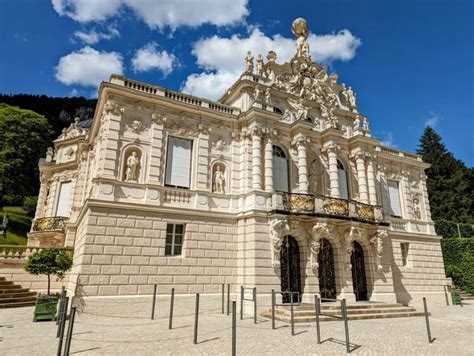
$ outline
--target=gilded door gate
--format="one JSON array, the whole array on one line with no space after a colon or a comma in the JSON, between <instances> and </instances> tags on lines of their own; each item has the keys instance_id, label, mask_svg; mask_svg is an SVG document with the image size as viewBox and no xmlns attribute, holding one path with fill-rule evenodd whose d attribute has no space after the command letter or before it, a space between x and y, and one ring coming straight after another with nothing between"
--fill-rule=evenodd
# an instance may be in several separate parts
<instances>
[{"instance_id":1,"label":"gilded door gate","mask_svg":"<svg viewBox=\"0 0 474 356\"><path fill-rule=\"evenodd\" d=\"M298 242L291 236L287 236L283 238L281 249L281 292L299 292L298 296L294 295L293 302L297 303L301 301L301 287L300 264L300 258ZM289 294L283 294L283 302L288 304L291 300Z\"/></svg>"},{"instance_id":2,"label":"gilded door gate","mask_svg":"<svg viewBox=\"0 0 474 356\"><path fill-rule=\"evenodd\" d=\"M322 298L331 298L335 299L337 294L336 289L336 283L334 261L334 254L332 246L330 242L326 239L321 239L321 243L320 250L318 256L318 269L319 285L320 293Z\"/></svg>"},{"instance_id":3,"label":"gilded door gate","mask_svg":"<svg viewBox=\"0 0 474 356\"><path fill-rule=\"evenodd\" d=\"M356 297L356 301L364 300L368 300L367 284L366 277L365 268L364 253L362 248L360 244L356 241L354 241L354 246L353 251L351 256L352 272L352 276L354 293Z\"/></svg>"}]
</instances>

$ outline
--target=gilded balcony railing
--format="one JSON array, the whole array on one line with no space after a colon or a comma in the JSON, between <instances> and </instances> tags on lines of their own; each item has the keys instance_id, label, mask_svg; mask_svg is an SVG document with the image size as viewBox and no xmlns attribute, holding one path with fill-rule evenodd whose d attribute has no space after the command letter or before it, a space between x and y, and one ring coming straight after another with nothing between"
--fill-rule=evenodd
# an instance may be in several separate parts
<instances>
[{"instance_id":1,"label":"gilded balcony railing","mask_svg":"<svg viewBox=\"0 0 474 356\"><path fill-rule=\"evenodd\" d=\"M352 219L371 222L383 222L382 208L379 206L370 205L351 200L337 198L318 195L314 195L280 192L276 192L273 197L273 205L274 209L290 213L322 215L337 218Z\"/></svg>"},{"instance_id":2,"label":"gilded balcony railing","mask_svg":"<svg viewBox=\"0 0 474 356\"><path fill-rule=\"evenodd\" d=\"M32 228L32 232L64 232L68 218L66 217L46 217L40 218L34 220Z\"/></svg>"},{"instance_id":3,"label":"gilded balcony railing","mask_svg":"<svg viewBox=\"0 0 474 356\"><path fill-rule=\"evenodd\" d=\"M283 206L285 210L295 213L314 213L315 206L314 201L314 196L305 194L283 193Z\"/></svg>"}]
</instances>

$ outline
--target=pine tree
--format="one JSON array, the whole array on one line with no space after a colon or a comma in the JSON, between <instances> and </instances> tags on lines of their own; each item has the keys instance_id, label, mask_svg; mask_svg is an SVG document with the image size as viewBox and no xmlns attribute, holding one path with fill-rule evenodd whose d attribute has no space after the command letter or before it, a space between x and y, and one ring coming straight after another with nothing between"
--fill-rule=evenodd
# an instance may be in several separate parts
<instances>
[{"instance_id":1,"label":"pine tree","mask_svg":"<svg viewBox=\"0 0 474 356\"><path fill-rule=\"evenodd\" d=\"M474 223L474 169L466 167L463 161L457 159L448 151L443 143L440 135L431 127L427 125L421 138L417 153L421 155L424 161L432 165L426 172L428 178L427 185L432 215L433 220L447 219L457 222Z\"/></svg>"}]
</instances>

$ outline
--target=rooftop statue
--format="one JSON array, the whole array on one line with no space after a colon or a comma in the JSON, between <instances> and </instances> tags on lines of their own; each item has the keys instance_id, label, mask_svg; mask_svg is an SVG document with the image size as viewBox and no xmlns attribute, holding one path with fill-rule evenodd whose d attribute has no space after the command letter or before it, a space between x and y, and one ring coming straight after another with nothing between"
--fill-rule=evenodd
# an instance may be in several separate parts
<instances>
[{"instance_id":1,"label":"rooftop statue","mask_svg":"<svg viewBox=\"0 0 474 356\"><path fill-rule=\"evenodd\" d=\"M298 18L293 21L291 29L293 33L297 38L296 44L297 52L297 57L309 57L309 46L306 41L308 36L308 26L306 20L302 18Z\"/></svg>"}]
</instances>

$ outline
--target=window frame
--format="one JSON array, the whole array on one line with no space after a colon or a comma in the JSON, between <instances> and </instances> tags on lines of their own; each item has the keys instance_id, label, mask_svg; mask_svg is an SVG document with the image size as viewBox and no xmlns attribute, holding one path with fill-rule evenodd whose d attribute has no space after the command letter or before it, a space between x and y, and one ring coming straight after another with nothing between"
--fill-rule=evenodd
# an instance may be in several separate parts
<instances>
[{"instance_id":1,"label":"window frame","mask_svg":"<svg viewBox=\"0 0 474 356\"><path fill-rule=\"evenodd\" d=\"M54 211L54 216L57 217L62 217L69 218L70 216L70 209L72 188L72 180L66 180L64 181L60 181L59 184L58 194L56 199L56 203ZM58 215L58 212L61 200L61 194L63 185L67 183L71 186L69 186L68 198L67 202L66 209L69 214L67 215Z\"/></svg>"},{"instance_id":2,"label":"window frame","mask_svg":"<svg viewBox=\"0 0 474 356\"><path fill-rule=\"evenodd\" d=\"M178 257L183 255L183 250L185 231L185 224L171 223L167 223L166 227L165 246L164 255L167 257ZM176 227L181 225L181 233L176 234ZM176 239L177 234L181 239L181 243L177 244ZM167 247L170 246L170 253L167 253ZM176 253L176 247L179 246L179 253ZM172 227L172 231L169 233L169 227ZM168 244L168 239L169 235L171 240Z\"/></svg>"},{"instance_id":3,"label":"window frame","mask_svg":"<svg viewBox=\"0 0 474 356\"><path fill-rule=\"evenodd\" d=\"M272 163L273 173L272 171L273 186L276 191L282 191L277 189L276 190L275 177L276 177L275 172L275 157L280 158L285 158L286 162L286 167L287 173L286 171L287 179L287 185L286 190L284 190L285 193L289 193L291 192L290 171L290 163L289 156L286 152L281 146L274 144L272 146ZM284 156L284 157L276 155L275 154L275 149L279 149Z\"/></svg>"},{"instance_id":4,"label":"window frame","mask_svg":"<svg viewBox=\"0 0 474 356\"><path fill-rule=\"evenodd\" d=\"M388 212L391 217L403 219L403 216L402 199L400 187L400 180L388 179L387 182L387 187L388 199L389 205L388 203L389 210ZM400 215L396 215L393 209L392 208L392 201L390 193L390 182L394 182L397 184L398 200L398 207Z\"/></svg>"},{"instance_id":5,"label":"window frame","mask_svg":"<svg viewBox=\"0 0 474 356\"><path fill-rule=\"evenodd\" d=\"M163 182L165 187L177 188L182 189L191 189L192 179L193 159L194 139L190 138L186 138L172 135L168 135L167 138L166 149L166 153L165 158L166 156L164 180ZM188 187L167 183L167 173L170 168L171 170L169 157L170 151L170 144L172 139L181 140L190 142L190 151L189 158L190 156L189 172Z\"/></svg>"},{"instance_id":6,"label":"window frame","mask_svg":"<svg viewBox=\"0 0 474 356\"><path fill-rule=\"evenodd\" d=\"M351 199L351 195L349 177L348 171L345 164L339 159L337 159L337 170L338 174L339 192L339 198L345 200L349 200ZM346 188L347 196L346 198L342 197L341 190L341 186L342 186L339 178L339 171L342 169L338 166L341 166L343 171L344 171L346 184L345 183Z\"/></svg>"}]
</instances>

